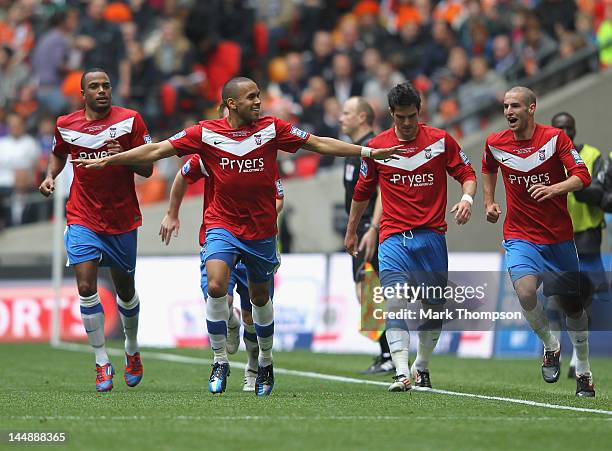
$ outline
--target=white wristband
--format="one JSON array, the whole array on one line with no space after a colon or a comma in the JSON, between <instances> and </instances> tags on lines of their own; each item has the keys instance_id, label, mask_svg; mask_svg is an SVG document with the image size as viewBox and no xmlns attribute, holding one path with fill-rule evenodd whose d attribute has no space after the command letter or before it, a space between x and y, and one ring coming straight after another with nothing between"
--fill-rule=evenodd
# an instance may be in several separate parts
<instances>
[{"instance_id":1,"label":"white wristband","mask_svg":"<svg viewBox=\"0 0 612 451\"><path fill-rule=\"evenodd\" d=\"M463 194L461 201L467 201L471 206L473 203L473 197L471 195L467 194Z\"/></svg>"},{"instance_id":2,"label":"white wristband","mask_svg":"<svg viewBox=\"0 0 612 451\"><path fill-rule=\"evenodd\" d=\"M373 149L368 147L362 146L361 149L361 156L364 157L371 157Z\"/></svg>"}]
</instances>

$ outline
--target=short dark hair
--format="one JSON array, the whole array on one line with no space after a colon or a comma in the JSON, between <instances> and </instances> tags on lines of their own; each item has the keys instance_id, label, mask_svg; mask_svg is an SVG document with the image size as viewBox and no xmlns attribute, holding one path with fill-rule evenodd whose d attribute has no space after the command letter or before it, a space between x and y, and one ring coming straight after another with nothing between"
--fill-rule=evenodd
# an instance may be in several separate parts
<instances>
[{"instance_id":1,"label":"short dark hair","mask_svg":"<svg viewBox=\"0 0 612 451\"><path fill-rule=\"evenodd\" d=\"M84 92L85 88L85 80L87 75L91 73L100 72L105 73L108 77L108 73L103 69L98 67L92 67L94 68L89 68L83 72L80 83L81 87L81 88Z\"/></svg>"},{"instance_id":2,"label":"short dark hair","mask_svg":"<svg viewBox=\"0 0 612 451\"><path fill-rule=\"evenodd\" d=\"M575 119L570 113L563 111L555 114L551 119L551 123L558 119L562 117L566 117L575 122Z\"/></svg>"},{"instance_id":3,"label":"short dark hair","mask_svg":"<svg viewBox=\"0 0 612 451\"><path fill-rule=\"evenodd\" d=\"M50 17L49 22L49 27L54 28L63 24L68 16L66 11L62 10L58 10Z\"/></svg>"},{"instance_id":4,"label":"short dark hair","mask_svg":"<svg viewBox=\"0 0 612 451\"><path fill-rule=\"evenodd\" d=\"M421 102L421 98L420 94L413 86L410 82L406 81L397 85L390 90L388 94L388 99L389 107L393 112L396 107L414 105L420 112Z\"/></svg>"}]
</instances>

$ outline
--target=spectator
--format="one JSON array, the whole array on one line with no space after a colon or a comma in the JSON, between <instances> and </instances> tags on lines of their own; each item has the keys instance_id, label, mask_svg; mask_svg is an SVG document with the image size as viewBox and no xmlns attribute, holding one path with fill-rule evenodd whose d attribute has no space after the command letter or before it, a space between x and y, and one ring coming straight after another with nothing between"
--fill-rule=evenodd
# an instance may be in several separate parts
<instances>
[{"instance_id":1,"label":"spectator","mask_svg":"<svg viewBox=\"0 0 612 451\"><path fill-rule=\"evenodd\" d=\"M364 84L371 80L375 79L377 74L377 70L379 66L382 62L382 57L380 51L376 48L371 47L366 49L363 53L361 61L361 65L363 69L361 75L361 79Z\"/></svg>"},{"instance_id":2,"label":"spectator","mask_svg":"<svg viewBox=\"0 0 612 451\"><path fill-rule=\"evenodd\" d=\"M366 48L365 44L361 40L360 32L356 18L352 15L348 15L343 17L338 25L337 30L338 41L336 44L336 50L349 56L352 64L354 68L359 64L360 56Z\"/></svg>"},{"instance_id":3,"label":"spectator","mask_svg":"<svg viewBox=\"0 0 612 451\"><path fill-rule=\"evenodd\" d=\"M140 43L138 26L134 21L130 21L119 24L120 28L126 50L132 43L136 42Z\"/></svg>"},{"instance_id":4,"label":"spectator","mask_svg":"<svg viewBox=\"0 0 612 451\"><path fill-rule=\"evenodd\" d=\"M131 43L127 48L131 74L130 97L127 102L127 106L132 109L139 111L147 124L152 125L157 124L160 112L159 99L159 88L161 79L161 75L151 58L145 56L141 43L137 41Z\"/></svg>"},{"instance_id":5,"label":"spectator","mask_svg":"<svg viewBox=\"0 0 612 451\"><path fill-rule=\"evenodd\" d=\"M36 98L36 88L34 84L30 83L25 83L19 87L17 97L12 106L14 112L23 118L26 123L26 129L33 129L36 127L38 120L40 111L38 102Z\"/></svg>"},{"instance_id":6,"label":"spectator","mask_svg":"<svg viewBox=\"0 0 612 451\"><path fill-rule=\"evenodd\" d=\"M462 111L476 110L481 105L486 105L502 96L506 85L503 79L494 71L490 70L486 59L482 56L473 58L470 62L470 80L461 86L458 93L459 105ZM461 127L464 135L475 132L481 128L480 121L484 120L484 116L476 116L474 115L463 121Z\"/></svg>"},{"instance_id":7,"label":"spectator","mask_svg":"<svg viewBox=\"0 0 612 451\"><path fill-rule=\"evenodd\" d=\"M161 98L162 108L165 116L172 116L177 110L188 111L192 110L195 106L203 76L194 71L195 53L191 42L183 35L180 20L172 18L164 21L160 32L152 36L149 45L156 72L161 80Z\"/></svg>"},{"instance_id":8,"label":"spectator","mask_svg":"<svg viewBox=\"0 0 612 451\"><path fill-rule=\"evenodd\" d=\"M445 67L438 70L432 77L433 83L433 89L431 89L427 99L427 109L431 117L432 124L442 124L454 118L459 113L459 104L457 98L457 91L460 84L459 80L449 68Z\"/></svg>"},{"instance_id":9,"label":"spectator","mask_svg":"<svg viewBox=\"0 0 612 451\"><path fill-rule=\"evenodd\" d=\"M450 50L456 43L456 39L448 23L442 20L436 20L433 24L431 34L431 40L427 46L424 54L423 65L423 71L428 77L432 75L436 68L444 66L447 62Z\"/></svg>"},{"instance_id":10,"label":"spectator","mask_svg":"<svg viewBox=\"0 0 612 451\"><path fill-rule=\"evenodd\" d=\"M559 57L567 60L572 58L576 58L576 53L586 48L595 49L594 45L586 40L585 37L577 32L564 32L559 41ZM599 63L597 56L587 59L581 59L577 61L570 67L559 74L558 83L561 84L569 82L576 79L589 72L593 72L598 69Z\"/></svg>"},{"instance_id":11,"label":"spectator","mask_svg":"<svg viewBox=\"0 0 612 451\"><path fill-rule=\"evenodd\" d=\"M268 36L268 57L275 57L282 46L287 46L288 28L293 16L293 6L291 2L275 0L256 0L257 6L256 14L257 20L265 25Z\"/></svg>"},{"instance_id":12,"label":"spectator","mask_svg":"<svg viewBox=\"0 0 612 451\"><path fill-rule=\"evenodd\" d=\"M329 32L320 30L315 33L312 42L312 50L306 52L307 70L308 78L316 75L321 76L328 80L332 78L332 71L331 69L334 51L334 47L332 37Z\"/></svg>"},{"instance_id":13,"label":"spectator","mask_svg":"<svg viewBox=\"0 0 612 451\"><path fill-rule=\"evenodd\" d=\"M469 37L465 47L471 57L478 56L482 56L486 57L488 61L492 60L492 40L489 35L487 27L483 20L472 20L469 26Z\"/></svg>"},{"instance_id":14,"label":"spectator","mask_svg":"<svg viewBox=\"0 0 612 451\"><path fill-rule=\"evenodd\" d=\"M25 192L33 186L33 176L36 172L40 151L38 144L32 136L26 134L25 124L22 118L16 114L10 114L7 118L8 130L10 134L0 139L0 229L6 226L22 223L22 214L25 207L23 199Z\"/></svg>"},{"instance_id":15,"label":"spectator","mask_svg":"<svg viewBox=\"0 0 612 451\"><path fill-rule=\"evenodd\" d=\"M404 76L395 70L391 64L387 62L383 62L379 64L376 73L376 78L369 81L364 85L363 95L368 101L374 110L379 121L383 118L389 117L388 110L388 92L395 86L405 80Z\"/></svg>"},{"instance_id":16,"label":"spectator","mask_svg":"<svg viewBox=\"0 0 612 451\"><path fill-rule=\"evenodd\" d=\"M332 94L341 105L350 97L362 95L363 84L355 77L352 60L349 55L345 53L337 53L333 59L333 76L331 82Z\"/></svg>"},{"instance_id":17,"label":"spectator","mask_svg":"<svg viewBox=\"0 0 612 451\"><path fill-rule=\"evenodd\" d=\"M133 19L137 29L142 36L146 36L153 30L157 28L159 21L159 17L155 15L155 12L148 1L144 0L129 0L129 6L132 13Z\"/></svg>"},{"instance_id":18,"label":"spectator","mask_svg":"<svg viewBox=\"0 0 612 451\"><path fill-rule=\"evenodd\" d=\"M38 83L37 97L42 108L55 115L59 115L67 109L67 102L62 93L60 87L63 79L70 69L69 65L70 55L72 48L72 35L77 26L78 15L74 9L67 12L61 11L54 14L50 20L51 29L43 34L38 41L32 55L31 63L34 75Z\"/></svg>"},{"instance_id":19,"label":"spectator","mask_svg":"<svg viewBox=\"0 0 612 451\"><path fill-rule=\"evenodd\" d=\"M12 104L16 97L20 86L27 82L30 76L30 72L25 65L14 58L14 52L8 45L0 46L0 107L5 107Z\"/></svg>"},{"instance_id":20,"label":"spectator","mask_svg":"<svg viewBox=\"0 0 612 451\"><path fill-rule=\"evenodd\" d=\"M309 79L307 89L304 94L302 102L304 106L301 118L301 124L304 129L319 136L333 136L334 131L325 121L325 102L329 95L329 87L323 78L319 76L315 76Z\"/></svg>"},{"instance_id":21,"label":"spectator","mask_svg":"<svg viewBox=\"0 0 612 451\"><path fill-rule=\"evenodd\" d=\"M411 80L421 74L426 45L420 25L415 21L409 20L404 22L400 28L394 47L390 51L389 59Z\"/></svg>"},{"instance_id":22,"label":"spectator","mask_svg":"<svg viewBox=\"0 0 612 451\"><path fill-rule=\"evenodd\" d=\"M194 51L192 45L183 34L180 21L176 19L171 18L163 21L160 32L153 35L146 44L147 52L152 55L157 70L161 75L164 81L171 81L174 76L183 77L188 76L191 72L195 57Z\"/></svg>"},{"instance_id":23,"label":"spectator","mask_svg":"<svg viewBox=\"0 0 612 451\"><path fill-rule=\"evenodd\" d=\"M564 32L575 30L575 18L577 11L576 0L540 0L535 10L544 31L550 36L560 38Z\"/></svg>"},{"instance_id":24,"label":"spectator","mask_svg":"<svg viewBox=\"0 0 612 451\"><path fill-rule=\"evenodd\" d=\"M596 35L594 31L593 18L590 14L586 13L583 11L579 11L576 16L576 31L584 37L587 43L597 45L597 39Z\"/></svg>"},{"instance_id":25,"label":"spectator","mask_svg":"<svg viewBox=\"0 0 612 451\"><path fill-rule=\"evenodd\" d=\"M130 81L129 64L126 58L122 34L118 26L105 20L104 13L107 4L106 0L91 0L88 5L86 15L82 19L77 31L76 45L83 53L83 67L87 68L96 67L104 68L114 86L113 95L116 103L121 103L120 98L129 98Z\"/></svg>"},{"instance_id":26,"label":"spectator","mask_svg":"<svg viewBox=\"0 0 612 451\"><path fill-rule=\"evenodd\" d=\"M380 24L378 20L379 5L376 1L370 0L361 0L355 7L353 11L357 19L359 34L362 42L365 47L374 47L386 53L390 40L390 35Z\"/></svg>"},{"instance_id":27,"label":"spectator","mask_svg":"<svg viewBox=\"0 0 612 451\"><path fill-rule=\"evenodd\" d=\"M14 58L16 62L22 62L26 59L34 45L35 38L32 26L29 20L31 13L31 9L22 1L16 1L9 7L7 15L4 20L0 22L0 45L5 45L10 47L14 53Z\"/></svg>"},{"instance_id":28,"label":"spectator","mask_svg":"<svg viewBox=\"0 0 612 451\"><path fill-rule=\"evenodd\" d=\"M446 65L457 79L458 79L460 83L464 83L468 81L470 76L469 72L469 68L470 62L468 55L465 49L459 46L454 46L450 51L448 61Z\"/></svg>"},{"instance_id":29,"label":"spectator","mask_svg":"<svg viewBox=\"0 0 612 451\"><path fill-rule=\"evenodd\" d=\"M513 49L508 35L501 34L495 37L493 41L493 68L500 76L509 81L515 78L514 75L517 70L518 59Z\"/></svg>"},{"instance_id":30,"label":"spectator","mask_svg":"<svg viewBox=\"0 0 612 451\"><path fill-rule=\"evenodd\" d=\"M526 20L524 28L523 37L517 44L517 54L519 55L521 72L519 76L533 76L552 60L556 53L558 47L555 41L542 30L538 18L533 15L529 15Z\"/></svg>"},{"instance_id":31,"label":"spectator","mask_svg":"<svg viewBox=\"0 0 612 451\"><path fill-rule=\"evenodd\" d=\"M299 104L303 91L306 87L305 72L302 56L299 52L290 52L285 56L285 60L287 69L287 79L279 84L280 92L294 103Z\"/></svg>"}]
</instances>

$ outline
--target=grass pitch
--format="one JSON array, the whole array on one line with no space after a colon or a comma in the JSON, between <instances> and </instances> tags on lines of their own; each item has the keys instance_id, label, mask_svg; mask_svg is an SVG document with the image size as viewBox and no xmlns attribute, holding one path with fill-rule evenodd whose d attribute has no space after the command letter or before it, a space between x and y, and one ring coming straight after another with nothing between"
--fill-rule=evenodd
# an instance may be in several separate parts
<instances>
[{"instance_id":1,"label":"grass pitch","mask_svg":"<svg viewBox=\"0 0 612 451\"><path fill-rule=\"evenodd\" d=\"M0 350L0 431L5 441L8 431L66 431L69 439L64 445L34 445L63 449L88 450L100 449L161 450L195 449L234 450L256 449L277 450L396 450L400 449L445 450L510 450L609 449L612 442L612 415L562 410L499 401L423 392L388 393L385 386L334 381L277 373L273 395L264 399L241 391L243 371L234 367L225 393L219 397L207 393L210 351L194 350L162 351L167 354L202 358L201 364L163 361L143 350L145 375L139 387L130 389L124 384L122 358L111 356L117 372L112 393L96 394L94 386L95 373L92 353L55 349L45 345L1 345ZM477 394L527 400L550 404L612 411L612 360L593 359L597 399L575 399L575 381L562 378L556 385L542 382L538 360L477 360L434 355L430 369L434 388ZM275 354L275 367L390 383L390 376L364 377L357 374L371 362L367 356L313 354L299 351ZM3 449L26 449L26 445L10 445L0 444ZM239 353L233 360L245 362L245 356Z\"/></svg>"}]
</instances>

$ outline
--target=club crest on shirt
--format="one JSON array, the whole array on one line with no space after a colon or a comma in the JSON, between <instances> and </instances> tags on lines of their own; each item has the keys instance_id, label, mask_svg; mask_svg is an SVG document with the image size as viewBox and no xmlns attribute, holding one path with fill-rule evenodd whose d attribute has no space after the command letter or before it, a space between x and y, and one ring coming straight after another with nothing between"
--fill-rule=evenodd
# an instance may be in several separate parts
<instances>
[{"instance_id":1,"label":"club crest on shirt","mask_svg":"<svg viewBox=\"0 0 612 451\"><path fill-rule=\"evenodd\" d=\"M185 136L186 135L186 131L184 130L182 130L169 138L169 140L177 140Z\"/></svg>"},{"instance_id":2,"label":"club crest on shirt","mask_svg":"<svg viewBox=\"0 0 612 451\"><path fill-rule=\"evenodd\" d=\"M425 158L427 159L431 159L432 157L432 152L430 148L427 148L424 150L425 154Z\"/></svg>"},{"instance_id":3,"label":"club crest on shirt","mask_svg":"<svg viewBox=\"0 0 612 451\"><path fill-rule=\"evenodd\" d=\"M544 161L545 159L545 154L546 152L544 148L540 149L538 151L539 160L541 161Z\"/></svg>"},{"instance_id":4,"label":"club crest on shirt","mask_svg":"<svg viewBox=\"0 0 612 451\"><path fill-rule=\"evenodd\" d=\"M109 130L109 135L111 139L114 139L116 137L117 133L117 128L115 127L110 127Z\"/></svg>"},{"instance_id":5,"label":"club crest on shirt","mask_svg":"<svg viewBox=\"0 0 612 451\"><path fill-rule=\"evenodd\" d=\"M363 177L366 177L368 172L368 167L367 163L363 160L361 162L360 168L360 172Z\"/></svg>"},{"instance_id":6,"label":"club crest on shirt","mask_svg":"<svg viewBox=\"0 0 612 451\"><path fill-rule=\"evenodd\" d=\"M262 144L262 139L261 134L255 134L254 136L253 134L255 141L256 145L259 146Z\"/></svg>"},{"instance_id":7,"label":"club crest on shirt","mask_svg":"<svg viewBox=\"0 0 612 451\"><path fill-rule=\"evenodd\" d=\"M295 135L296 136L300 137L298 138L306 139L307 135L307 132L304 131L298 128L299 127L292 126L290 133Z\"/></svg>"},{"instance_id":8,"label":"club crest on shirt","mask_svg":"<svg viewBox=\"0 0 612 451\"><path fill-rule=\"evenodd\" d=\"M574 159L575 163L580 165L584 165L584 162L579 153L574 149L573 148L570 152Z\"/></svg>"}]
</instances>

